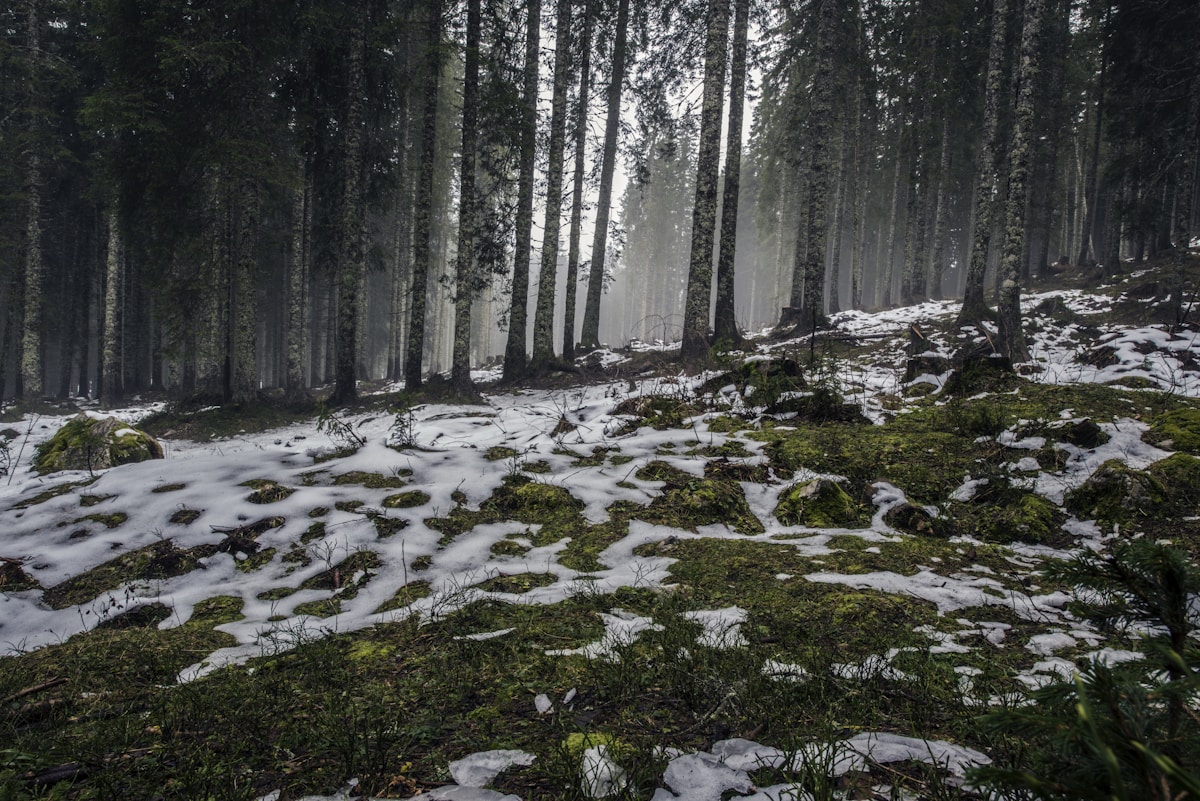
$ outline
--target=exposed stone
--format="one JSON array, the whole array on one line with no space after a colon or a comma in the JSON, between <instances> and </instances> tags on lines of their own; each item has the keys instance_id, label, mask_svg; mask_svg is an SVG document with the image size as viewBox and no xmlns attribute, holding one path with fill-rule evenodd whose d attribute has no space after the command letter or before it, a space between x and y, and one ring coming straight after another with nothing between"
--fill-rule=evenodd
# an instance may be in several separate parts
<instances>
[{"instance_id":1,"label":"exposed stone","mask_svg":"<svg viewBox=\"0 0 1200 801\"><path fill-rule=\"evenodd\" d=\"M94 417L81 413L69 421L49 440L38 447L33 462L34 468L41 474L70 470L100 470L123 464L164 458L164 450L154 438L114 417Z\"/></svg>"},{"instance_id":2,"label":"exposed stone","mask_svg":"<svg viewBox=\"0 0 1200 801\"><path fill-rule=\"evenodd\" d=\"M1071 512L1082 518L1095 519L1105 524L1124 523L1136 518L1153 516L1166 499L1164 489L1160 481L1146 472L1134 470L1118 460L1114 459L1104 463L1079 487L1067 493L1064 499L1064 506Z\"/></svg>"},{"instance_id":3,"label":"exposed stone","mask_svg":"<svg viewBox=\"0 0 1200 801\"><path fill-rule=\"evenodd\" d=\"M940 520L935 518L924 508L908 503L904 503L890 509L884 516L884 522L896 530L916 535L941 537L945 535L944 527Z\"/></svg>"}]
</instances>

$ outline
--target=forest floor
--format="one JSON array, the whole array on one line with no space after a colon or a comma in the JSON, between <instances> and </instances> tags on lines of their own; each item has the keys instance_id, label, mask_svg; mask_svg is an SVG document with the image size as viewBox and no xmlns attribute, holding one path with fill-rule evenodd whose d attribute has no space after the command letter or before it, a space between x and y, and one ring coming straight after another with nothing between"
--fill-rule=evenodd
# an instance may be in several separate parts
<instances>
[{"instance_id":1,"label":"forest floor","mask_svg":"<svg viewBox=\"0 0 1200 801\"><path fill-rule=\"evenodd\" d=\"M875 313L843 312L817 341L775 334L700 376L683 376L668 350L594 354L594 380L568 386L505 388L482 384L483 405L414 403L389 386L346 414L285 416L279 411L129 407L113 414L160 437L167 458L99 471L36 475L28 459L75 411L26 412L7 426L13 463L0 497L0 798L274 799L414 796L436 799L725 799L977 797L965 775L970 766L1019 758L1020 745L980 729L979 714L1074 672L1082 659L1126 659L1135 642L1092 628L1069 613L1070 590L1039 575L1043 563L1135 534L1170 539L1200 559L1200 431L1200 328L1178 317L1189 309L1166 262L1095 287L1039 286L1024 299L1033 358L1010 373L987 367L952 374L950 357L986 331L955 332L952 300ZM1190 264L1185 286L1200 287L1200 266ZM912 348L913 325L926 339Z\"/></svg>"}]
</instances>

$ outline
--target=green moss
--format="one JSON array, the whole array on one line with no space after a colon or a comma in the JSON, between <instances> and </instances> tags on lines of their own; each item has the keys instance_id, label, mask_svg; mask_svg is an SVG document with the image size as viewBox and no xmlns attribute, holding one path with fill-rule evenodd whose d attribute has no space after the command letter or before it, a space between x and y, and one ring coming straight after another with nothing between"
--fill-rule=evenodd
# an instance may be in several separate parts
<instances>
[{"instance_id":1,"label":"green moss","mask_svg":"<svg viewBox=\"0 0 1200 801\"><path fill-rule=\"evenodd\" d=\"M1030 491L1014 488L1000 481L994 481L982 489L971 501L950 506L949 515L955 532L991 542L1006 543L1017 541L1033 544L1068 546L1073 539L1061 529L1066 515L1048 500Z\"/></svg>"},{"instance_id":2,"label":"green moss","mask_svg":"<svg viewBox=\"0 0 1200 801\"><path fill-rule=\"evenodd\" d=\"M500 461L514 458L518 456L518 451L512 448L504 446L493 446L488 448L484 455L488 461Z\"/></svg>"},{"instance_id":3,"label":"green moss","mask_svg":"<svg viewBox=\"0 0 1200 801\"><path fill-rule=\"evenodd\" d=\"M491 553L500 556L511 556L518 557L522 556L530 550L529 546L523 545L510 539L503 539L493 544L490 549Z\"/></svg>"},{"instance_id":4,"label":"green moss","mask_svg":"<svg viewBox=\"0 0 1200 801\"><path fill-rule=\"evenodd\" d=\"M76 524L86 522L94 522L99 523L110 529L117 528L126 522L128 518L127 513L119 512L109 514L93 513L73 520L71 524Z\"/></svg>"},{"instance_id":5,"label":"green moss","mask_svg":"<svg viewBox=\"0 0 1200 801\"><path fill-rule=\"evenodd\" d=\"M474 585L478 589L491 592L522 594L539 587L549 586L557 581L557 576L550 573L523 573L512 575L498 575Z\"/></svg>"},{"instance_id":6,"label":"green moss","mask_svg":"<svg viewBox=\"0 0 1200 801\"><path fill-rule=\"evenodd\" d=\"M300 543L305 545L315 540L322 539L326 534L326 523L317 521L311 524L301 536Z\"/></svg>"},{"instance_id":7,"label":"green moss","mask_svg":"<svg viewBox=\"0 0 1200 801\"><path fill-rule=\"evenodd\" d=\"M1125 525L1140 519L1151 518L1160 513L1167 498L1165 490L1161 482L1149 473L1132 469L1116 458L1103 463L1083 484L1067 493L1064 498L1064 506L1079 517L1087 519L1095 519L1103 525L1121 524Z\"/></svg>"},{"instance_id":8,"label":"green moss","mask_svg":"<svg viewBox=\"0 0 1200 801\"><path fill-rule=\"evenodd\" d=\"M266 479L251 479L238 485L254 488L254 492L247 497L247 501L257 504L268 504L277 502L285 499L294 493L294 489L283 486L272 480Z\"/></svg>"},{"instance_id":9,"label":"green moss","mask_svg":"<svg viewBox=\"0 0 1200 801\"><path fill-rule=\"evenodd\" d=\"M405 608L417 601L430 595L432 591L430 584L425 581L419 580L409 582L396 591L393 597L384 602L374 610L372 614L381 614Z\"/></svg>"},{"instance_id":10,"label":"green moss","mask_svg":"<svg viewBox=\"0 0 1200 801\"><path fill-rule=\"evenodd\" d=\"M95 418L80 414L64 424L54 436L37 447L33 461L34 468L41 474L67 470L98 470L124 464L164 458L164 453L159 443L146 433L132 428L115 418Z\"/></svg>"},{"instance_id":11,"label":"green moss","mask_svg":"<svg viewBox=\"0 0 1200 801\"><path fill-rule=\"evenodd\" d=\"M90 507L98 505L108 500L110 500L116 497L115 495L82 495L80 498L80 505L84 507Z\"/></svg>"},{"instance_id":12,"label":"green moss","mask_svg":"<svg viewBox=\"0 0 1200 801\"><path fill-rule=\"evenodd\" d=\"M1195 455L1200 455L1200 409L1192 408L1179 408L1157 416L1145 436L1148 441L1165 447Z\"/></svg>"},{"instance_id":13,"label":"green moss","mask_svg":"<svg viewBox=\"0 0 1200 801\"><path fill-rule=\"evenodd\" d=\"M698 478L690 475L685 478L679 477L669 480L662 493L654 499L650 505L636 514L639 518L651 523L693 530L703 525L724 523L739 533L749 535L761 533L766 529L750 509L741 485L736 481L714 477Z\"/></svg>"},{"instance_id":14,"label":"green moss","mask_svg":"<svg viewBox=\"0 0 1200 801\"><path fill-rule=\"evenodd\" d=\"M386 508L412 508L425 505L430 502L431 496L426 492L419 490L411 490L409 491L388 496L382 501L382 505Z\"/></svg>"},{"instance_id":15,"label":"green moss","mask_svg":"<svg viewBox=\"0 0 1200 801\"><path fill-rule=\"evenodd\" d=\"M400 473L393 475L385 475L360 471L352 471L334 476L333 485L359 485L371 489L390 489L403 487L406 483ZM411 470L399 471L411 476Z\"/></svg>"},{"instance_id":16,"label":"green moss","mask_svg":"<svg viewBox=\"0 0 1200 801\"><path fill-rule=\"evenodd\" d=\"M1151 465L1147 470L1148 474L1162 485L1166 496L1166 509L1162 510L1163 516L1178 517L1195 515L1200 507L1200 459L1180 452Z\"/></svg>"},{"instance_id":17,"label":"green moss","mask_svg":"<svg viewBox=\"0 0 1200 801\"><path fill-rule=\"evenodd\" d=\"M297 592L297 588L285 587L276 587L257 593L255 597L259 600L270 601L276 601L281 600Z\"/></svg>"},{"instance_id":18,"label":"green moss","mask_svg":"<svg viewBox=\"0 0 1200 801\"><path fill-rule=\"evenodd\" d=\"M824 479L818 479L796 484L784 491L774 511L775 516L783 525L819 528L847 528L863 524L869 519L863 507L852 499L837 483Z\"/></svg>"},{"instance_id":19,"label":"green moss","mask_svg":"<svg viewBox=\"0 0 1200 801\"><path fill-rule=\"evenodd\" d=\"M193 607L192 615L187 624L192 625L207 627L233 622L243 619L242 611L244 604L243 599L233 596L215 596L199 602Z\"/></svg>"},{"instance_id":20,"label":"green moss","mask_svg":"<svg viewBox=\"0 0 1200 801\"><path fill-rule=\"evenodd\" d=\"M198 564L196 555L189 551L180 550L166 540L126 553L46 590L43 594L43 600L54 609L62 609L74 605L84 604L118 588L121 584L137 580L168 578L185 574L195 569Z\"/></svg>"},{"instance_id":21,"label":"green moss","mask_svg":"<svg viewBox=\"0 0 1200 801\"><path fill-rule=\"evenodd\" d=\"M292 615L306 615L321 618L330 617L341 613L341 598L332 598L303 602L296 605L292 611Z\"/></svg>"},{"instance_id":22,"label":"green moss","mask_svg":"<svg viewBox=\"0 0 1200 801\"><path fill-rule=\"evenodd\" d=\"M169 518L169 522L173 524L187 525L193 522L201 516L201 511L185 507L175 511Z\"/></svg>"},{"instance_id":23,"label":"green moss","mask_svg":"<svg viewBox=\"0 0 1200 801\"><path fill-rule=\"evenodd\" d=\"M354 500L336 501L334 505L335 509L340 511L353 513L354 512L364 505L364 501L355 499Z\"/></svg>"},{"instance_id":24,"label":"green moss","mask_svg":"<svg viewBox=\"0 0 1200 801\"><path fill-rule=\"evenodd\" d=\"M236 561L236 569L244 573L252 572L260 569L268 565L277 552L276 548L267 548L249 555L243 559Z\"/></svg>"},{"instance_id":25,"label":"green moss","mask_svg":"<svg viewBox=\"0 0 1200 801\"><path fill-rule=\"evenodd\" d=\"M378 555L370 551L355 551L342 561L326 570L304 581L301 585L302 589L344 590L349 586L349 582L361 571L356 587L361 587L371 580L373 572L377 572L383 564Z\"/></svg>"},{"instance_id":26,"label":"green moss","mask_svg":"<svg viewBox=\"0 0 1200 801\"><path fill-rule=\"evenodd\" d=\"M95 482L95 478L76 482L69 482L52 487L13 505L13 509L27 509L69 493L78 488L86 487Z\"/></svg>"},{"instance_id":27,"label":"green moss","mask_svg":"<svg viewBox=\"0 0 1200 801\"><path fill-rule=\"evenodd\" d=\"M186 488L187 485L183 483L170 483L157 486L152 489L151 492L156 493L166 493L178 491Z\"/></svg>"}]
</instances>

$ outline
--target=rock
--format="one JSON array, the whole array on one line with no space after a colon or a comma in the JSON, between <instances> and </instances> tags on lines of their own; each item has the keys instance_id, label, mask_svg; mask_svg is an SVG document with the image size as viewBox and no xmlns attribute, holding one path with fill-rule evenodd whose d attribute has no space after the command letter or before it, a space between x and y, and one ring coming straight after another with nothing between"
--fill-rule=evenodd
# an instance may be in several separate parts
<instances>
[{"instance_id":1,"label":"rock","mask_svg":"<svg viewBox=\"0 0 1200 801\"><path fill-rule=\"evenodd\" d=\"M1065 433L1065 441L1084 449L1093 449L1107 442L1109 437L1096 423L1089 419L1085 419L1078 422L1069 427Z\"/></svg>"},{"instance_id":2,"label":"rock","mask_svg":"<svg viewBox=\"0 0 1200 801\"><path fill-rule=\"evenodd\" d=\"M86 414L80 414L66 423L53 437L38 447L32 464L40 475L65 470L85 470L90 472L124 464L164 458L164 450L154 438L114 417L93 417Z\"/></svg>"},{"instance_id":3,"label":"rock","mask_svg":"<svg viewBox=\"0 0 1200 801\"><path fill-rule=\"evenodd\" d=\"M1132 469L1116 458L1103 463L1082 485L1064 495L1064 505L1067 510L1084 519L1095 519L1104 524L1125 523L1137 518L1153 516L1166 500L1164 488L1161 482L1149 473Z\"/></svg>"},{"instance_id":4,"label":"rock","mask_svg":"<svg viewBox=\"0 0 1200 801\"><path fill-rule=\"evenodd\" d=\"M775 517L785 525L800 525L816 528L837 528L850 527L860 522L863 516L860 506L836 483L828 479L821 478L795 484L783 492L774 511Z\"/></svg>"},{"instance_id":5,"label":"rock","mask_svg":"<svg viewBox=\"0 0 1200 801\"><path fill-rule=\"evenodd\" d=\"M884 516L884 522L896 530L911 534L940 537L945 535L943 523L935 518L924 508L908 503L904 503L890 509Z\"/></svg>"}]
</instances>

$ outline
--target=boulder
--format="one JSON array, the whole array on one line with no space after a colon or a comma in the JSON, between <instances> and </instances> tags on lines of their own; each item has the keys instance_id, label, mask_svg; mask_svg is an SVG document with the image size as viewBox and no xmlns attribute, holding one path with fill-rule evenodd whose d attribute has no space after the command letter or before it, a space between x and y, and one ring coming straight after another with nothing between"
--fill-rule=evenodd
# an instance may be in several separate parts
<instances>
[{"instance_id":1,"label":"boulder","mask_svg":"<svg viewBox=\"0 0 1200 801\"><path fill-rule=\"evenodd\" d=\"M816 528L838 528L851 527L862 522L864 516L860 507L836 482L821 478L795 484L783 492L774 511L775 517L784 525L800 525Z\"/></svg>"},{"instance_id":2,"label":"boulder","mask_svg":"<svg viewBox=\"0 0 1200 801\"><path fill-rule=\"evenodd\" d=\"M32 465L38 473L44 474L67 470L85 470L90 472L124 464L164 458L164 450L154 438L114 417L95 417L85 414L80 414L66 423L55 435L37 448Z\"/></svg>"}]
</instances>

